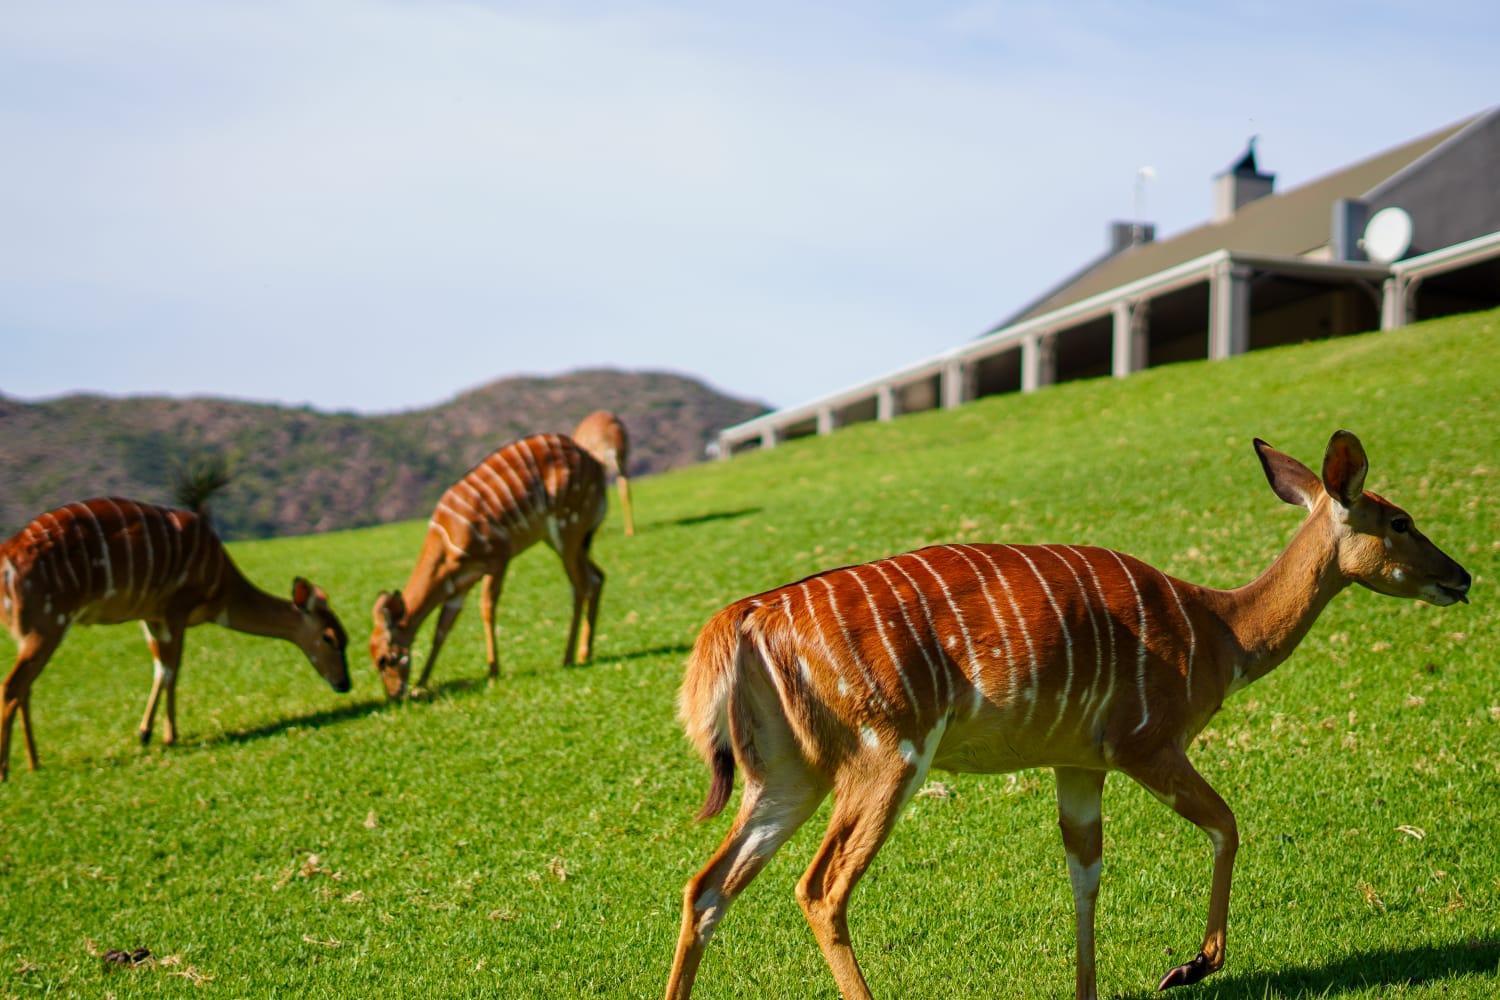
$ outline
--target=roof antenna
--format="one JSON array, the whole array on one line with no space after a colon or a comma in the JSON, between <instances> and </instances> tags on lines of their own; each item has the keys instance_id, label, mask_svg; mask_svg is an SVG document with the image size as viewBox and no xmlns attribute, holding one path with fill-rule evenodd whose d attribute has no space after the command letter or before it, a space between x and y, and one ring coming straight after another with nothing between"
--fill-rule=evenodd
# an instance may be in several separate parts
<instances>
[{"instance_id":1,"label":"roof antenna","mask_svg":"<svg viewBox=\"0 0 1500 1000\"><path fill-rule=\"evenodd\" d=\"M1146 199L1146 183L1156 178L1156 169L1149 165L1142 165L1136 172L1134 188L1133 221L1137 229L1145 221Z\"/></svg>"}]
</instances>

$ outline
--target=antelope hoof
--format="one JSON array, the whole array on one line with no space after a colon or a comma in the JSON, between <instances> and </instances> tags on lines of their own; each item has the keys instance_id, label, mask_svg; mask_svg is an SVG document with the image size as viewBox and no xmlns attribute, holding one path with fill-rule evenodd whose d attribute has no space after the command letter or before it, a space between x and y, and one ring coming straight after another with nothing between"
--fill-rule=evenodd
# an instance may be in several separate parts
<instances>
[{"instance_id":1,"label":"antelope hoof","mask_svg":"<svg viewBox=\"0 0 1500 1000\"><path fill-rule=\"evenodd\" d=\"M142 747L148 746L151 740L151 731L148 729L142 729L138 731L138 738Z\"/></svg>"},{"instance_id":2,"label":"antelope hoof","mask_svg":"<svg viewBox=\"0 0 1500 1000\"><path fill-rule=\"evenodd\" d=\"M1189 962L1173 969L1166 974L1157 987L1158 991L1166 990L1174 987L1190 985L1196 983L1215 970L1211 965L1207 957L1201 951Z\"/></svg>"}]
</instances>

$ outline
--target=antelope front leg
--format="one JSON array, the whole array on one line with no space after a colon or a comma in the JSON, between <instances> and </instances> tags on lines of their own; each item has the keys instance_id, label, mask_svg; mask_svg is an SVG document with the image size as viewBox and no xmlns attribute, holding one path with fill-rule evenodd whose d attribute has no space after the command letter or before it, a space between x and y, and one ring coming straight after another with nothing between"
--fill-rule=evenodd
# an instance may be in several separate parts
<instances>
[{"instance_id":1,"label":"antelope front leg","mask_svg":"<svg viewBox=\"0 0 1500 1000\"><path fill-rule=\"evenodd\" d=\"M483 577L482 581L480 610L486 640L488 675L489 683L497 682L499 675L497 640L495 629L495 612L501 593L505 568L503 567Z\"/></svg>"},{"instance_id":2,"label":"antelope front leg","mask_svg":"<svg viewBox=\"0 0 1500 1000\"><path fill-rule=\"evenodd\" d=\"M1076 1000L1097 1000L1095 956L1095 911L1102 857L1101 798L1106 772L1060 767L1055 769L1060 825L1074 898L1077 948L1076 961Z\"/></svg>"},{"instance_id":3,"label":"antelope front leg","mask_svg":"<svg viewBox=\"0 0 1500 1000\"><path fill-rule=\"evenodd\" d=\"M21 638L17 658L13 668L0 687L0 782L8 777L11 735L15 714L20 711L30 768L35 771L39 764L30 724L29 701L31 685L44 667L61 639L61 635L46 637L36 632Z\"/></svg>"},{"instance_id":4,"label":"antelope front leg","mask_svg":"<svg viewBox=\"0 0 1500 1000\"><path fill-rule=\"evenodd\" d=\"M1212 844L1214 855L1211 892L1206 932L1201 950L1192 960L1169 971L1160 982L1158 989L1192 984L1221 968L1225 960L1228 908L1233 864L1238 845L1237 826L1232 812L1224 801L1194 768L1182 751L1172 747L1140 765L1123 769L1134 779L1185 818L1204 831Z\"/></svg>"},{"instance_id":5,"label":"antelope front leg","mask_svg":"<svg viewBox=\"0 0 1500 1000\"><path fill-rule=\"evenodd\" d=\"M439 653L463 605L463 595L461 594L444 603L436 625L431 650L414 689L425 689Z\"/></svg>"},{"instance_id":6,"label":"antelope front leg","mask_svg":"<svg viewBox=\"0 0 1500 1000\"><path fill-rule=\"evenodd\" d=\"M139 732L139 739L143 746L149 744L157 705L162 693L166 694L166 717L163 740L165 746L176 742L175 699L175 687L180 667L184 637L181 623L143 622L142 625L153 660L153 682Z\"/></svg>"}]
</instances>

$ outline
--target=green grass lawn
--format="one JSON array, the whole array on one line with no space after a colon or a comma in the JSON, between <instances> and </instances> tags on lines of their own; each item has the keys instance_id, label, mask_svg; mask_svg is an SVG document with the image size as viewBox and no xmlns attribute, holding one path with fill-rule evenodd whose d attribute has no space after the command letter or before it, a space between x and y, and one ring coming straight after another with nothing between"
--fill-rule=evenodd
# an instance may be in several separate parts
<instances>
[{"instance_id":1,"label":"green grass lawn","mask_svg":"<svg viewBox=\"0 0 1500 1000\"><path fill-rule=\"evenodd\" d=\"M1196 763L1237 811L1241 833L1226 969L1183 997L1491 997L1500 992L1500 617L1496 616L1500 312L1373 334L982 401L639 481L637 538L624 539L614 510L595 550L607 577L593 666L561 669L569 600L558 560L537 548L512 569L501 608L504 680L487 690L476 594L445 649L432 702L386 705L364 649L375 592L402 583L422 541L422 523L231 546L247 575L281 593L300 572L327 588L351 633L352 695L333 695L293 647L204 626L189 633L178 709L184 744L143 750L133 740L152 672L137 625L75 630L33 690L42 771L29 774L18 746L11 781L0 788L0 995L342 995L655 996L665 985L683 886L721 838L729 817L693 824L708 778L673 720L681 664L698 627L723 603L816 570L940 541L1085 542L1121 548L1189 580L1227 587L1251 579L1292 535L1300 515L1271 494L1249 443L1256 434L1316 467L1332 429L1356 430L1371 456L1370 487L1412 510L1419 526L1475 574L1474 604L1439 610L1353 588L1339 596L1289 663L1230 702L1192 750ZM850 923L871 988L881 997L1072 996L1072 906L1048 773L936 777L952 794L915 800L855 896ZM1210 858L1205 837L1118 774L1105 789L1105 856L1098 931L1101 993L1143 998L1163 971L1196 953L1206 912ZM826 804L731 910L708 951L697 985L703 997L832 997L837 994L791 891L820 836ZM98 952L147 946L162 962L107 972Z\"/></svg>"}]
</instances>

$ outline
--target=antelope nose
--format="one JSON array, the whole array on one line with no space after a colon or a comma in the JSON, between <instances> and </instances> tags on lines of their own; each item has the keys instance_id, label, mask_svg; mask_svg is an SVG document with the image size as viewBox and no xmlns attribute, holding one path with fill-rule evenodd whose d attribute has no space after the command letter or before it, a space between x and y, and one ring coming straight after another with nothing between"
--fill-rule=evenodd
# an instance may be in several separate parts
<instances>
[{"instance_id":1,"label":"antelope nose","mask_svg":"<svg viewBox=\"0 0 1500 1000\"><path fill-rule=\"evenodd\" d=\"M1470 588L1472 582L1472 578L1470 573L1460 567L1459 574L1459 581L1457 589L1467 592Z\"/></svg>"}]
</instances>

